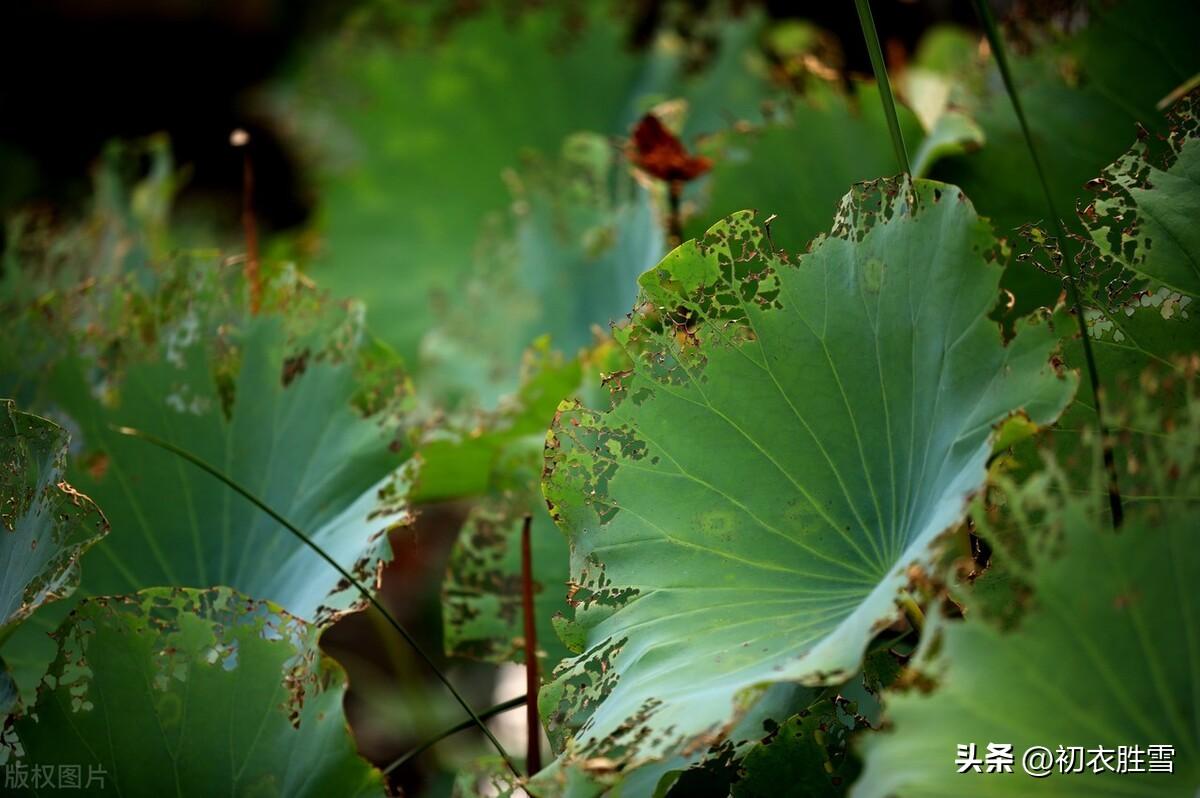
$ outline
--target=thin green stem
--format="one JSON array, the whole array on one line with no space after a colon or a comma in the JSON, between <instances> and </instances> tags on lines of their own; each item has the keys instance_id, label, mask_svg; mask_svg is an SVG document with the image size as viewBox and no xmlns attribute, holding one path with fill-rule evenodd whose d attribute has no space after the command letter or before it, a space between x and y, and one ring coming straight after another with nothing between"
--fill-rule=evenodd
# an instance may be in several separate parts
<instances>
[{"instance_id":1,"label":"thin green stem","mask_svg":"<svg viewBox=\"0 0 1200 798\"><path fill-rule=\"evenodd\" d=\"M384 768L382 772L386 775L443 740L461 731L471 728L474 724L469 720L460 723L443 731L400 756ZM526 704L527 700L526 695L521 695L479 712L479 717L485 720Z\"/></svg>"},{"instance_id":2,"label":"thin green stem","mask_svg":"<svg viewBox=\"0 0 1200 798\"><path fill-rule=\"evenodd\" d=\"M987 0L972 0L986 34L1040 183L1052 222L1059 240L1065 280L1076 317L1100 432L1104 465L1108 480L1108 496L1114 529L1121 527L1124 517L1112 443L1102 410L1100 381L1083 308L1071 238L1057 210L1057 205L1029 127L1009 66L1003 40Z\"/></svg>"},{"instance_id":3,"label":"thin green stem","mask_svg":"<svg viewBox=\"0 0 1200 798\"><path fill-rule=\"evenodd\" d=\"M308 536L263 501L225 474L191 452L152 434L133 428L120 426L113 429L118 433L143 440L180 457L216 478L260 509L314 551L360 592L363 597L372 605L405 640L436 675L470 717L471 723L481 730L498 752L515 775L519 778L520 774L507 752L463 697L410 633L378 599L357 579Z\"/></svg>"},{"instance_id":4,"label":"thin green stem","mask_svg":"<svg viewBox=\"0 0 1200 798\"><path fill-rule=\"evenodd\" d=\"M912 174L908 155L899 121L894 98L886 69L886 65L868 0L855 0L857 10L877 84L879 89L882 103L897 161L903 173Z\"/></svg>"}]
</instances>

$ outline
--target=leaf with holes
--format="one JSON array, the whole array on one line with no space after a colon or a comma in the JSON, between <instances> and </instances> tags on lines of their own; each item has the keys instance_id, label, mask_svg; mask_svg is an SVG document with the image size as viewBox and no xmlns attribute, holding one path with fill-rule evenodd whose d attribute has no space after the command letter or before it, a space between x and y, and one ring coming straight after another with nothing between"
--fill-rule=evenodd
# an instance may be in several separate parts
<instances>
[{"instance_id":1,"label":"leaf with holes","mask_svg":"<svg viewBox=\"0 0 1200 798\"><path fill-rule=\"evenodd\" d=\"M566 609L568 554L566 541L544 509L525 495L491 496L472 509L452 549L442 590L444 642L446 654L499 663L525 661L522 587L521 542L525 513L531 514L531 556L538 651L544 674L570 653L557 636L552 620L557 612Z\"/></svg>"},{"instance_id":2,"label":"leaf with holes","mask_svg":"<svg viewBox=\"0 0 1200 798\"><path fill-rule=\"evenodd\" d=\"M981 524L980 531L996 546L993 557L1020 579L1024 587L1004 609L1020 608L1016 622L990 611L988 595L964 590L965 620L934 619L927 628L927 641L915 664L921 689L887 695L884 705L891 729L864 741L865 769L852 794L855 798L960 795L1086 797L1139 795L1192 797L1200 780L1200 697L1196 690L1200 664L1200 618L1193 590L1200 577L1200 550L1194 545L1200 514L1178 495L1129 507L1124 527L1115 533L1092 496L1101 489L1098 477L1091 493L1071 493L1063 472L1053 463L1021 485L1002 481L1001 498L990 504L1002 506L1016 536ZM1195 489L1200 448L1199 403L1192 401L1190 426L1154 453L1159 487L1183 481ZM982 759L991 743L1011 744L1016 757L1012 773L977 772L969 762L960 774L954 760L959 746L972 746ZM1032 746L1046 746L1051 757L1047 776L1033 779L1022 770L1022 755ZM1169 773L1163 756L1152 752L1151 746L1173 747ZM1186 437L1188 453L1182 461L1172 457Z\"/></svg>"},{"instance_id":3,"label":"leaf with holes","mask_svg":"<svg viewBox=\"0 0 1200 798\"><path fill-rule=\"evenodd\" d=\"M44 418L17 411L10 400L0 400L0 572L0 641L42 604L71 595L79 581L79 556L108 533L109 525L99 507L65 481L64 474L69 435L60 427Z\"/></svg>"},{"instance_id":4,"label":"leaf with holes","mask_svg":"<svg viewBox=\"0 0 1200 798\"><path fill-rule=\"evenodd\" d=\"M301 621L273 603L249 599L225 588L206 590L154 588L134 595L86 600L57 632L59 652L30 712L16 720L3 741L12 756L7 769L49 767L57 781L69 766L77 768L78 784L94 794L107 790L126 795L384 796L383 776L357 755L341 708L347 681L341 668L318 650L318 628Z\"/></svg>"},{"instance_id":5,"label":"leaf with holes","mask_svg":"<svg viewBox=\"0 0 1200 798\"><path fill-rule=\"evenodd\" d=\"M183 312L156 331L157 343L150 355L133 361L106 385L107 401L96 400L82 363L65 361L54 378L55 413L67 417L78 431L72 483L104 507L116 533L88 559L81 585L82 595L119 595L158 585L195 587L228 586L257 598L274 601L297 616L322 626L362 604L362 596L317 554L227 486L173 454L120 434L111 425L137 427L190 451L227 474L296 525L361 581L372 586L391 554L386 532L409 519L406 497L413 464L391 451L396 432L389 412L365 417L352 405L360 396L357 369L362 342L360 314L331 307L297 282L268 285L266 310L257 316L208 296L193 296ZM4 652L25 690L35 669L54 653L45 636L63 616L61 611L27 624Z\"/></svg>"},{"instance_id":6,"label":"leaf with holes","mask_svg":"<svg viewBox=\"0 0 1200 798\"><path fill-rule=\"evenodd\" d=\"M1034 27L1028 39L1041 44L1026 56L1013 58L1014 79L1059 214L1067 216L1078 199L1088 202L1084 185L1126 148L1135 123L1155 130L1165 127L1156 104L1200 70L1200 50L1189 45L1200 26L1200 6L1166 0L1126 0L1091 7L1084 27L1067 35ZM1000 234L1009 235L1023 224L1041 218L1050 228L1044 196L1013 108L1001 81L993 74L977 82L983 91L962 100L984 132L986 144L972 155L939 163L932 176L958 184L975 200L980 212L993 220ZM1062 285L1036 270L1015 264L1005 277L1005 286L1015 293L1018 312L1055 300Z\"/></svg>"},{"instance_id":7,"label":"leaf with holes","mask_svg":"<svg viewBox=\"0 0 1200 798\"><path fill-rule=\"evenodd\" d=\"M1094 191L1094 198L1079 215L1103 256L1117 260L1136 275L1190 297L1200 296L1200 231L1195 223L1200 211L1200 89L1179 100L1168 115L1169 132L1162 140L1141 129L1137 142L1087 186Z\"/></svg>"},{"instance_id":8,"label":"leaf with holes","mask_svg":"<svg viewBox=\"0 0 1200 798\"><path fill-rule=\"evenodd\" d=\"M674 251L642 278L643 300L631 324L615 332L634 367L612 381L614 406L602 414L565 404L547 440L545 494L572 544L575 617L585 633L585 654L564 663L539 698L561 758L537 780L549 791L574 782L598 759L624 770L682 751L694 752L717 739L770 681L834 684L856 671L873 632L893 621L910 566L928 564L934 539L961 520L969 498L983 483L994 426L1016 413L1042 425L1057 417L1075 389L1076 376L1059 374L1050 362L1056 338L1044 316L1027 318L1007 344L988 315L998 299L997 241L958 189L944 184L885 180L857 187L844 199L832 230L794 264L774 252L749 211L731 217Z\"/></svg>"},{"instance_id":9,"label":"leaf with holes","mask_svg":"<svg viewBox=\"0 0 1200 798\"><path fill-rule=\"evenodd\" d=\"M1176 406L1187 397L1177 390L1158 390L1158 383L1185 377L1200 346L1200 319L1195 301L1200 292L1200 239L1191 220L1200 215L1200 93L1194 92L1180 99L1167 114L1168 133L1161 135L1142 130L1131 148L1088 184L1093 199L1077 213L1090 238L1081 239L1082 288L1086 325L1102 386L1112 405L1126 396L1147 392L1165 406ZM1042 229L1028 225L1023 232L1033 247L1028 256L1050 269L1063 260L1058 243ZM1070 434L1096 424L1090 391L1083 391L1059 422L1058 429ZM1153 431L1132 426L1115 411L1106 419L1110 428L1127 432L1117 446L1123 450L1133 443L1130 437ZM1070 366L1085 365L1081 342L1075 334L1064 344L1063 357ZM1128 470L1137 463L1119 455L1115 461L1123 483L1135 478ZM1058 326L1069 333L1077 326L1071 318ZM1122 486L1122 494L1130 498L1129 488Z\"/></svg>"}]
</instances>

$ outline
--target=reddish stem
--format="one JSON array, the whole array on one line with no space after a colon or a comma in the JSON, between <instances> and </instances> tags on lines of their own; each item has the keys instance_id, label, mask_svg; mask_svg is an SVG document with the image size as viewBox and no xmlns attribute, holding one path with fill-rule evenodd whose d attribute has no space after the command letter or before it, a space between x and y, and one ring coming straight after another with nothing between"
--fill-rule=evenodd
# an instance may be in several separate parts
<instances>
[{"instance_id":1,"label":"reddish stem","mask_svg":"<svg viewBox=\"0 0 1200 798\"><path fill-rule=\"evenodd\" d=\"M534 612L531 543L531 533L532 515L526 515L523 524L521 544L522 586L527 693L526 698L527 742L527 771L531 775L541 770L540 721L537 708L537 700L540 683L537 653L537 643Z\"/></svg>"},{"instance_id":2,"label":"reddish stem","mask_svg":"<svg viewBox=\"0 0 1200 798\"><path fill-rule=\"evenodd\" d=\"M246 248L246 259L244 267L244 275L249 287L252 314L257 314L261 308L262 290L257 226L253 208L254 178L251 158L247 138L242 140L241 148L243 152L243 198L242 219Z\"/></svg>"}]
</instances>

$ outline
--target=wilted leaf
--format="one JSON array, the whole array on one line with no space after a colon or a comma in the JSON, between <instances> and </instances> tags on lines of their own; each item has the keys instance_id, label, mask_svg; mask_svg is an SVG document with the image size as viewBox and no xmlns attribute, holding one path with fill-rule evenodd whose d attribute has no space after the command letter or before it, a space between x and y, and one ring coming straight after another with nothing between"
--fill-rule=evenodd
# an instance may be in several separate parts
<instances>
[{"instance_id":1,"label":"wilted leaf","mask_svg":"<svg viewBox=\"0 0 1200 798\"><path fill-rule=\"evenodd\" d=\"M276 604L249 599L226 588L203 590L155 588L130 596L89 599L57 631L59 650L31 711L17 720L5 740L13 756L6 765L9 775L19 768L50 767L56 786L65 767L78 766L78 785L91 793L106 791L128 795L384 796L382 775L357 755L341 708L346 679L339 665L320 654L317 628L290 615Z\"/></svg>"},{"instance_id":2,"label":"wilted leaf","mask_svg":"<svg viewBox=\"0 0 1200 798\"><path fill-rule=\"evenodd\" d=\"M1044 319L1028 319L1007 346L988 316L997 300L996 240L957 189L939 183L883 181L857 188L845 198L832 232L794 265L773 252L749 212L731 217L672 253L641 279L646 306L617 337L635 362L631 372L613 381L614 407L604 414L564 405L548 442L545 493L572 544L575 617L586 632L586 652L564 663L539 698L563 758L537 780L548 789L599 756L625 770L721 738L722 731L752 700L753 688L771 681L835 684L855 671L873 634L897 615L895 601L911 566L928 563L933 540L961 519L969 498L983 482L994 426L1016 412L1041 425L1053 420L1071 396L1076 379L1057 374L1048 361L1056 340Z\"/></svg>"},{"instance_id":3,"label":"wilted leaf","mask_svg":"<svg viewBox=\"0 0 1200 798\"><path fill-rule=\"evenodd\" d=\"M663 122L651 112L643 116L635 126L628 147L628 157L633 164L655 178L672 183L680 183L696 179L711 170L712 160L706 157L689 153L681 140L664 126Z\"/></svg>"},{"instance_id":4,"label":"wilted leaf","mask_svg":"<svg viewBox=\"0 0 1200 798\"><path fill-rule=\"evenodd\" d=\"M69 439L67 432L47 419L17 411L11 400L0 400L0 573L0 641L12 632L13 627L44 603L70 596L79 582L79 556L108 533L109 525L100 509L87 497L66 482L64 473Z\"/></svg>"}]
</instances>

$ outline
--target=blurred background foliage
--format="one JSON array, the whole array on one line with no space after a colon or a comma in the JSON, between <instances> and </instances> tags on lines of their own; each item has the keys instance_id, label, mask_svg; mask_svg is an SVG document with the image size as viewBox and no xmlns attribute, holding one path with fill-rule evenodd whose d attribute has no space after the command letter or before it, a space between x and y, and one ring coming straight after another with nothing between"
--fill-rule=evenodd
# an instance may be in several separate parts
<instances>
[{"instance_id":1,"label":"blurred background foliage","mask_svg":"<svg viewBox=\"0 0 1200 798\"><path fill-rule=\"evenodd\" d=\"M4 216L1 284L7 345L0 354L0 394L31 408L61 408L62 353L95 364L82 374L96 393L157 348L152 332L179 315L205 274L217 284L245 260L247 220L259 236L265 279L327 291L365 335L353 358L360 376L354 406L393 414L390 464L418 454L423 465L412 495L420 510L415 526L396 533L382 596L432 650L445 650L449 673L481 707L522 692L521 669L515 627L472 623L478 601L502 603L516 573L515 538L524 513L534 514L545 668L566 652L547 624L565 606L566 545L551 524L536 486L545 431L562 397L597 403L602 376L623 366L606 333L634 305L637 277L670 247L667 188L629 165L626 140L637 119L651 110L693 151L712 159L712 170L683 189L680 210L686 237L744 206L779 215L774 244L798 252L828 224L849 184L897 171L856 16L848 3L803 8L776 1L641 0L549 3L464 0L431 3L142 0L45 0L0 8L0 62L9 78L0 87L0 211ZM1128 147L1135 122L1152 127L1161 100L1200 70L1196 8L1163 1L1002 3L1025 104L1064 217L1085 194L1084 184ZM901 106L901 125L917 173L957 183L1010 242L1005 282L1014 315L1056 301L1060 278L1016 257L1017 230L1042 203L1013 114L968 5L941 0L873 3ZM321 641L349 672L348 713L361 753L380 766L460 719L458 708L373 614L359 612L336 623ZM450 794L457 772L485 752L480 736L467 731L389 773L394 785L419 794ZM230 146L234 129L250 134L245 147ZM100 467L76 455L76 471Z\"/></svg>"}]
</instances>

